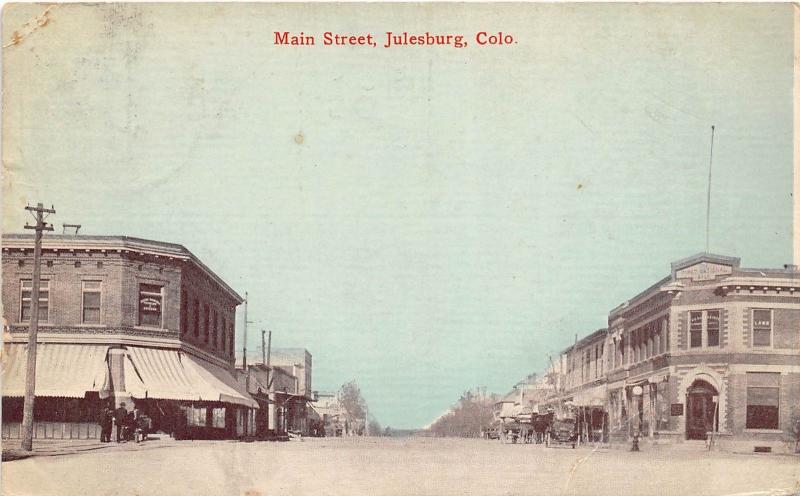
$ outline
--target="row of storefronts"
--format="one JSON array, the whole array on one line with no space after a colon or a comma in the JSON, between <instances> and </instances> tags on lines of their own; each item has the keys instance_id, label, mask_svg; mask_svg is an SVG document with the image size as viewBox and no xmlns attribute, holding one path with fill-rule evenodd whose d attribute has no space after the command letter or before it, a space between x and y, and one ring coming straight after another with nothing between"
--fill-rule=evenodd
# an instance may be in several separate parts
<instances>
[{"instance_id":1,"label":"row of storefronts","mask_svg":"<svg viewBox=\"0 0 800 496\"><path fill-rule=\"evenodd\" d=\"M793 449L800 427L800 272L791 264L779 269L743 269L738 258L703 253L671 264L671 274L610 312L607 327L593 332L562 351L542 381L548 391L536 399L535 410L576 417L583 441L627 441L636 435L656 443L708 441L749 450L756 448L778 450Z\"/></svg>"},{"instance_id":2,"label":"row of storefronts","mask_svg":"<svg viewBox=\"0 0 800 496\"><path fill-rule=\"evenodd\" d=\"M123 236L52 236L45 237L42 248L40 306L34 410L34 438L100 438L99 416L103 408L134 410L147 418L153 431L161 431L180 439L212 439L281 436L291 429L304 430L306 404L310 399L311 356L305 349L295 364L278 363L268 368L261 363L262 374L271 377L259 383L258 368L235 368L235 314L244 299L183 246ZM20 438L27 357L28 328L31 314L31 284L33 268L33 236L8 234L2 237L3 317L2 438Z\"/></svg>"}]
</instances>

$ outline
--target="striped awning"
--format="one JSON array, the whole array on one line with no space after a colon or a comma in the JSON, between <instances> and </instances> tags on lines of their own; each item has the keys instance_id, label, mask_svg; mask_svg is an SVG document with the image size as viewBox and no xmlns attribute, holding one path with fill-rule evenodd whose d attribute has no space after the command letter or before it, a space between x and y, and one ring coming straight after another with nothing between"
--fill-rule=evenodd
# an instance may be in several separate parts
<instances>
[{"instance_id":1,"label":"striped awning","mask_svg":"<svg viewBox=\"0 0 800 496\"><path fill-rule=\"evenodd\" d=\"M129 346L124 361L125 390L135 398L145 398L196 401L201 395L199 390L202 385L184 365L183 360L184 356L176 350L170 350Z\"/></svg>"},{"instance_id":2,"label":"striped awning","mask_svg":"<svg viewBox=\"0 0 800 496\"><path fill-rule=\"evenodd\" d=\"M248 395L243 386L239 385L233 375L224 368L176 350L128 346L125 362L125 390L135 398L146 398L193 401L215 401L233 403L258 409L258 403Z\"/></svg>"},{"instance_id":3,"label":"striped awning","mask_svg":"<svg viewBox=\"0 0 800 496\"><path fill-rule=\"evenodd\" d=\"M106 360L108 346L95 345L39 343L37 347L36 362L35 396L46 397L84 398L87 392L98 392L104 397L110 388L108 378L108 366ZM2 374L2 395L6 397L24 397L27 362L27 343L7 343L3 345Z\"/></svg>"},{"instance_id":4,"label":"striped awning","mask_svg":"<svg viewBox=\"0 0 800 496\"><path fill-rule=\"evenodd\" d=\"M253 408L259 408L258 404L247 392L244 386L238 383L236 379L229 371L222 367L189 355L185 355L189 364L195 367L195 372L208 386L210 391L218 397L217 401L220 401L243 405Z\"/></svg>"}]
</instances>

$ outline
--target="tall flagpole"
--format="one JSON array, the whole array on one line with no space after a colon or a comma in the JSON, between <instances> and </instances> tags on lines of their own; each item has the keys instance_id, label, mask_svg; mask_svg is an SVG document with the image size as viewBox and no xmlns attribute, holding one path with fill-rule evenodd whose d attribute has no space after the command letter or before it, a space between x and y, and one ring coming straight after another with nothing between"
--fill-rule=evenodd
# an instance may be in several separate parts
<instances>
[{"instance_id":1,"label":"tall flagpole","mask_svg":"<svg viewBox=\"0 0 800 496\"><path fill-rule=\"evenodd\" d=\"M705 252L709 253L709 243L710 221L711 188L713 156L713 151L715 128L714 124L711 127L711 142L709 162L707 193L707 202L706 225L706 235Z\"/></svg>"}]
</instances>

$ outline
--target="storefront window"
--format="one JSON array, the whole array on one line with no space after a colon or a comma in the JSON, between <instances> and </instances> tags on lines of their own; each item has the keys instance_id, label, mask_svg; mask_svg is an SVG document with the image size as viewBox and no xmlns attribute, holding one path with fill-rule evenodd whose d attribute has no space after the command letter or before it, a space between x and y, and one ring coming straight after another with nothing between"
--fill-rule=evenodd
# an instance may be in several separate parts
<instances>
[{"instance_id":1,"label":"storefront window","mask_svg":"<svg viewBox=\"0 0 800 496\"><path fill-rule=\"evenodd\" d=\"M666 382L659 382L656 386L656 390L655 411L657 412L656 425L656 429L659 431L665 431L669 429L669 417L670 415L667 389L668 383Z\"/></svg>"},{"instance_id":2,"label":"storefront window","mask_svg":"<svg viewBox=\"0 0 800 496\"><path fill-rule=\"evenodd\" d=\"M204 407L186 407L187 421L188 426L195 426L204 427L207 425L206 408Z\"/></svg>"},{"instance_id":3,"label":"storefront window","mask_svg":"<svg viewBox=\"0 0 800 496\"><path fill-rule=\"evenodd\" d=\"M746 428L759 429L779 429L779 405L780 373L758 373L747 373L747 401Z\"/></svg>"},{"instance_id":4,"label":"storefront window","mask_svg":"<svg viewBox=\"0 0 800 496\"><path fill-rule=\"evenodd\" d=\"M212 412L212 426L215 428L225 428L225 408L214 408Z\"/></svg>"}]
</instances>

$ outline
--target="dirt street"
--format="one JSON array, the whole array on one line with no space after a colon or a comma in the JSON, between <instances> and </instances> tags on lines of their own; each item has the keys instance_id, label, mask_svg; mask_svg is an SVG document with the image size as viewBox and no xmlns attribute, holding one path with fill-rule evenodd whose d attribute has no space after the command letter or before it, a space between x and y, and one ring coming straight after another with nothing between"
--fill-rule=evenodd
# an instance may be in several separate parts
<instances>
[{"instance_id":1,"label":"dirt street","mask_svg":"<svg viewBox=\"0 0 800 496\"><path fill-rule=\"evenodd\" d=\"M197 494L220 495L446 495L666 495L795 494L800 492L800 458L791 456L726 454L670 449L633 453L619 449L547 448L540 445L503 445L493 440L350 438L346 439L311 439L281 443L182 442L144 450L110 449L81 454L34 458L2 463L3 495L150 495Z\"/></svg>"}]
</instances>

